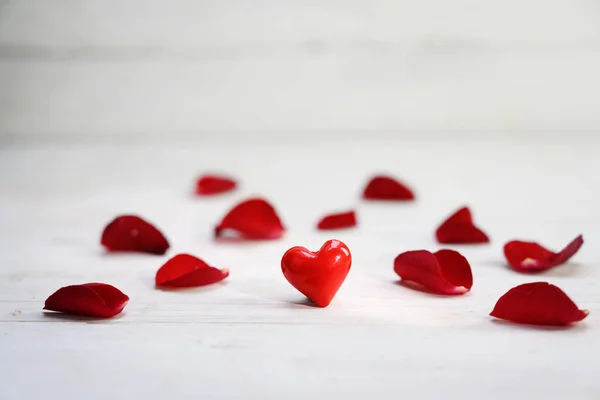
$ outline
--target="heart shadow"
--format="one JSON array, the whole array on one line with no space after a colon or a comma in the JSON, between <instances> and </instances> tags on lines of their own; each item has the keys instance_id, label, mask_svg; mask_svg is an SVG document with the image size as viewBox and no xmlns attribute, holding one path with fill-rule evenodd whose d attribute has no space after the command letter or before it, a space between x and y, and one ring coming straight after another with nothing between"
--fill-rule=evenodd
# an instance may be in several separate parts
<instances>
[{"instance_id":1,"label":"heart shadow","mask_svg":"<svg viewBox=\"0 0 600 400\"><path fill-rule=\"evenodd\" d=\"M310 308L322 308L318 306L314 303L314 302L307 298L305 298L301 300L291 301L287 301L287 305L291 305L295 308L301 307Z\"/></svg>"}]
</instances>

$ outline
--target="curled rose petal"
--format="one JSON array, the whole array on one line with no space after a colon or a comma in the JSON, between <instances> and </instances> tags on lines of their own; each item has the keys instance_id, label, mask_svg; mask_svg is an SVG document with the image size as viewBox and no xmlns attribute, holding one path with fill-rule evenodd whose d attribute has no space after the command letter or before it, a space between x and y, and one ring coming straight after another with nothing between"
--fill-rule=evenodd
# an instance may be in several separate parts
<instances>
[{"instance_id":1,"label":"curled rose petal","mask_svg":"<svg viewBox=\"0 0 600 400\"><path fill-rule=\"evenodd\" d=\"M452 295L464 294L470 290L473 284L473 279L471 269L467 260L459 253L453 250L440 250L434 253L424 250L410 251L398 255L394 261L394 271L405 281L417 283L432 292L441 294Z\"/></svg>"},{"instance_id":2,"label":"curled rose petal","mask_svg":"<svg viewBox=\"0 0 600 400\"><path fill-rule=\"evenodd\" d=\"M165 254L169 247L169 243L165 237L158 229L148 222L137 216L129 215L124 215L116 218L106 226L102 234L101 243L108 251L115 252L141 252L159 255Z\"/></svg>"},{"instance_id":3,"label":"curled rose petal","mask_svg":"<svg viewBox=\"0 0 600 400\"><path fill-rule=\"evenodd\" d=\"M377 176L372 178L365 188L363 194L363 198L369 200L380 200L401 201L414 200L415 197L413 192L406 186L393 178L386 176Z\"/></svg>"},{"instance_id":4,"label":"curled rose petal","mask_svg":"<svg viewBox=\"0 0 600 400\"><path fill-rule=\"evenodd\" d=\"M102 283L89 283L85 284L67 286L59 289L49 297L45 302L44 310L56 311L68 314L86 316L106 318L113 317L121 313L124 308L129 301L129 297L118 289L110 285Z\"/></svg>"},{"instance_id":5,"label":"curled rose petal","mask_svg":"<svg viewBox=\"0 0 600 400\"><path fill-rule=\"evenodd\" d=\"M242 238L249 239L262 240L277 239L282 237L285 230L274 208L265 199L253 198L242 202L235 206L223 219L215 229L215 237L221 237L226 230L231 230L237 232Z\"/></svg>"},{"instance_id":6,"label":"curled rose petal","mask_svg":"<svg viewBox=\"0 0 600 400\"><path fill-rule=\"evenodd\" d=\"M587 310L580 310L572 300L559 288L546 282L535 282L520 285L511 289L499 299L490 315L495 317L517 323L539 325L566 325L585 319L589 313Z\"/></svg>"},{"instance_id":7,"label":"curled rose petal","mask_svg":"<svg viewBox=\"0 0 600 400\"><path fill-rule=\"evenodd\" d=\"M344 213L331 214L324 217L318 222L317 228L320 230L330 230L347 228L356 226L357 224L356 215L354 211L342 212Z\"/></svg>"},{"instance_id":8,"label":"curled rose petal","mask_svg":"<svg viewBox=\"0 0 600 400\"><path fill-rule=\"evenodd\" d=\"M210 266L200 259L188 254L178 254L169 260L157 271L155 280L156 286L175 287L191 287L209 285L223 280L230 274L226 268L221 270Z\"/></svg>"},{"instance_id":9,"label":"curled rose petal","mask_svg":"<svg viewBox=\"0 0 600 400\"><path fill-rule=\"evenodd\" d=\"M564 263L570 259L574 255L584 243L582 235L579 235L562 250L557 253L555 253L534 242L514 241L507 243L504 247L504 254L510 266L517 271L522 272L540 272Z\"/></svg>"},{"instance_id":10,"label":"curled rose petal","mask_svg":"<svg viewBox=\"0 0 600 400\"><path fill-rule=\"evenodd\" d=\"M486 243L490 241L487 235L480 229L474 225L471 213L468 207L463 207L452 215L440 225L436 231L436 237L439 243L450 244L463 244Z\"/></svg>"},{"instance_id":11,"label":"curled rose petal","mask_svg":"<svg viewBox=\"0 0 600 400\"><path fill-rule=\"evenodd\" d=\"M219 194L231 191L235 189L237 185L236 181L230 178L224 176L210 175L204 175L197 180L196 187L196 194L200 196L207 196L212 195Z\"/></svg>"}]
</instances>

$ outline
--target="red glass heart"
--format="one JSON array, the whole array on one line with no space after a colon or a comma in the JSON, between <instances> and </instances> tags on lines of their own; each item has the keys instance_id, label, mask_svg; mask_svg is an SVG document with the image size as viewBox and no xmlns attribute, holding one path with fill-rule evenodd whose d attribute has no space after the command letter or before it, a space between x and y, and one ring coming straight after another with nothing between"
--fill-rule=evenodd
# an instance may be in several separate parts
<instances>
[{"instance_id":1,"label":"red glass heart","mask_svg":"<svg viewBox=\"0 0 600 400\"><path fill-rule=\"evenodd\" d=\"M291 248L283 255L281 262L282 272L290 284L320 307L328 306L344 281L351 267L352 259L350 251L344 243L338 240L329 240L316 252L312 252L305 248L299 246Z\"/></svg>"}]
</instances>

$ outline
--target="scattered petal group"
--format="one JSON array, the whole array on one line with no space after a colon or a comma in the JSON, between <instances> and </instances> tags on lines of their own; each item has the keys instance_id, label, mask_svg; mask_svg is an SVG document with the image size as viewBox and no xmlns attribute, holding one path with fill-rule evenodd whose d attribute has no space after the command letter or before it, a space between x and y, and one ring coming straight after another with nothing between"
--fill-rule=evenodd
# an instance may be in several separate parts
<instances>
[{"instance_id":1,"label":"scattered petal group","mask_svg":"<svg viewBox=\"0 0 600 400\"><path fill-rule=\"evenodd\" d=\"M340 240L329 240L315 253L297 245L286 251L281 260L281 270L290 284L319 307L328 307L350 271L352 258L349 248ZM463 295L473 288L473 274L468 260L456 250L443 249L435 252L425 250L407 251L394 258L394 270L404 286L440 295ZM511 289L498 300L490 315L514 323L537 325L568 325L585 319L590 312L581 309L559 288L547 282L536 282L519 285ZM88 283L62 287L45 300L44 310L98 318L111 318L121 313L129 300L128 296L113 286L103 283ZM263 198L250 198L235 205L214 228L215 238L222 238L230 235L245 240L266 240L279 239L284 235L285 229L274 207ZM162 232L153 225L136 215L120 215L110 222L102 231L101 244L110 252L136 252L164 255L171 246ZM216 268L193 255L181 253L167 260L155 273L156 288L182 288L212 285L229 277L229 270ZM540 272L564 263L576 254L583 244L583 238L580 234L559 252L554 252L535 242L513 240L504 245L504 254L510 267L519 272ZM447 244L469 244L488 243L490 239L486 233L474 223L470 208L462 207L446 219L435 231L437 242ZM410 201L416 197L410 188L389 176L379 175L371 179L364 189L362 196L365 200ZM237 182L229 177L211 174L202 176L196 181L195 192L198 196L210 196L228 192L237 188ZM324 215L317 223L317 230L334 230L357 226L356 210Z\"/></svg>"}]
</instances>

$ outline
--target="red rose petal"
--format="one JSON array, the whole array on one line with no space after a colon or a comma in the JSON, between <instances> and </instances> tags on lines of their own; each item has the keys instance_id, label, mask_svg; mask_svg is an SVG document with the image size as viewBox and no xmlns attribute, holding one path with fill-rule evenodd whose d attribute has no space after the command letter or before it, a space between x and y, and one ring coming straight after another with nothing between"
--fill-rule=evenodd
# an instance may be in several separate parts
<instances>
[{"instance_id":1,"label":"red rose petal","mask_svg":"<svg viewBox=\"0 0 600 400\"><path fill-rule=\"evenodd\" d=\"M424 250L418 251L409 251L398 255L394 261L394 271L405 281L417 283L430 291L441 294L454 295L463 294L469 291L473 284L473 279L471 269L467 260L459 253L453 250L440 250L434 253Z\"/></svg>"},{"instance_id":2,"label":"red rose petal","mask_svg":"<svg viewBox=\"0 0 600 400\"><path fill-rule=\"evenodd\" d=\"M487 243L490 241L488 237L484 232L474 225L471 213L468 207L463 207L452 215L440 225L436 231L436 237L439 243L450 244L483 243Z\"/></svg>"},{"instance_id":3,"label":"red rose petal","mask_svg":"<svg viewBox=\"0 0 600 400\"><path fill-rule=\"evenodd\" d=\"M508 242L504 247L504 254L510 266L514 269L520 272L540 272L561 264L565 262L575 255L584 242L582 235L579 235L562 250L557 253L551 251L534 242L514 241Z\"/></svg>"},{"instance_id":4,"label":"red rose petal","mask_svg":"<svg viewBox=\"0 0 600 400\"><path fill-rule=\"evenodd\" d=\"M223 235L224 231L229 230L235 231L242 237L246 239L258 239L262 240L271 239L277 239L282 237L285 230L274 208L265 200L258 198L253 198L238 204L227 214L215 229L215 236L219 237Z\"/></svg>"},{"instance_id":5,"label":"red rose petal","mask_svg":"<svg viewBox=\"0 0 600 400\"><path fill-rule=\"evenodd\" d=\"M129 297L118 289L110 285L102 283L88 283L86 284L66 286L59 289L46 300L44 308L46 310L56 311L68 314L107 318L113 317L121 313L124 308L129 301Z\"/></svg>"},{"instance_id":6,"label":"red rose petal","mask_svg":"<svg viewBox=\"0 0 600 400\"><path fill-rule=\"evenodd\" d=\"M229 276L229 271L225 269L221 270L210 266L200 259L188 254L178 254L169 260L157 270L155 281L157 286L180 287L189 287L209 285L220 281Z\"/></svg>"},{"instance_id":7,"label":"red rose petal","mask_svg":"<svg viewBox=\"0 0 600 400\"><path fill-rule=\"evenodd\" d=\"M165 254L169 247L169 243L165 237L156 227L139 217L130 215L124 215L116 218L106 226L102 234L101 243L108 251L115 252L141 252L159 255Z\"/></svg>"},{"instance_id":8,"label":"red rose petal","mask_svg":"<svg viewBox=\"0 0 600 400\"><path fill-rule=\"evenodd\" d=\"M402 201L413 200L415 197L413 192L406 186L391 177L385 176L376 176L368 183L363 193L363 198L370 200L383 200Z\"/></svg>"},{"instance_id":9,"label":"red rose petal","mask_svg":"<svg viewBox=\"0 0 600 400\"><path fill-rule=\"evenodd\" d=\"M357 224L356 215L354 211L349 211L344 213L332 214L328 215L322 218L318 223L317 228L320 230L330 230L347 228L356 226Z\"/></svg>"},{"instance_id":10,"label":"red rose petal","mask_svg":"<svg viewBox=\"0 0 600 400\"><path fill-rule=\"evenodd\" d=\"M224 176L210 175L204 175L197 180L196 187L196 194L200 196L206 196L224 193L234 190L238 184L232 179Z\"/></svg>"},{"instance_id":11,"label":"red rose petal","mask_svg":"<svg viewBox=\"0 0 600 400\"><path fill-rule=\"evenodd\" d=\"M495 317L517 323L539 325L567 325L571 323L583 320L590 313L586 310L580 310L570 298L559 288L546 282L536 282L519 285L511 289L499 299L490 315Z\"/></svg>"}]
</instances>

